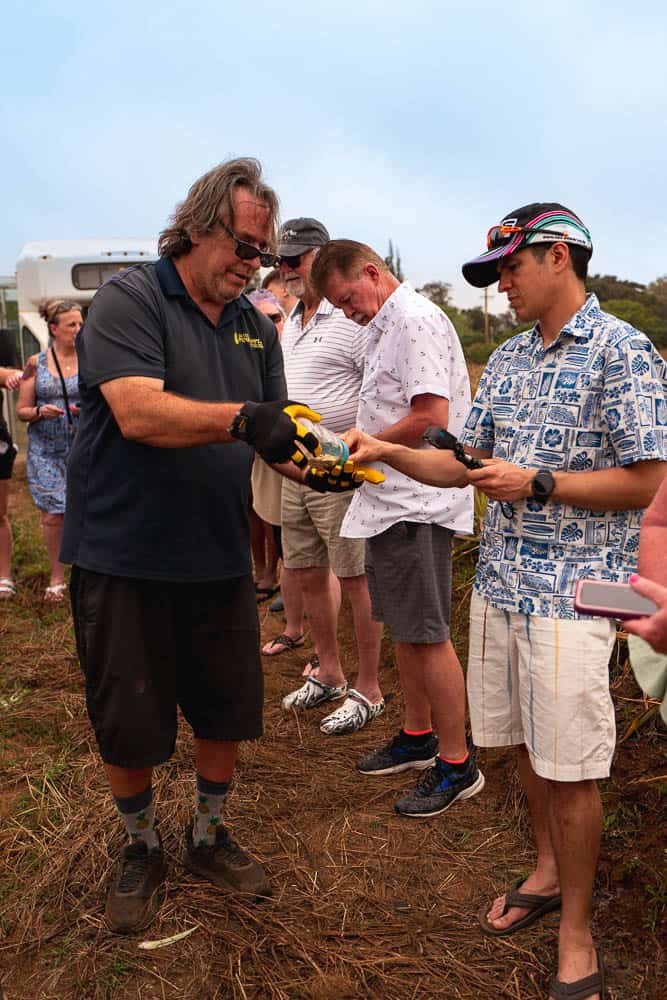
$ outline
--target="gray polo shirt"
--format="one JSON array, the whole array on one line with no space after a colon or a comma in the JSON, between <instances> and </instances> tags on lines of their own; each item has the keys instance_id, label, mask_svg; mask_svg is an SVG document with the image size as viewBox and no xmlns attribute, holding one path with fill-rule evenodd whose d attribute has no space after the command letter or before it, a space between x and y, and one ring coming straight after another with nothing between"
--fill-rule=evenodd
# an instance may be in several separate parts
<instances>
[{"instance_id":1,"label":"gray polo shirt","mask_svg":"<svg viewBox=\"0 0 667 1000\"><path fill-rule=\"evenodd\" d=\"M82 410L80 424L69 462L67 502L61 559L92 571L136 578L193 582L234 578L251 572L247 510L253 450L242 442L181 448L160 448L124 439L99 387L105 382L130 375L163 379L165 391L202 401L278 400L286 396L281 349L274 325L243 296L226 307L215 327L189 296L171 260L163 259L121 272L102 287L95 296L77 343Z\"/></svg>"}]
</instances>

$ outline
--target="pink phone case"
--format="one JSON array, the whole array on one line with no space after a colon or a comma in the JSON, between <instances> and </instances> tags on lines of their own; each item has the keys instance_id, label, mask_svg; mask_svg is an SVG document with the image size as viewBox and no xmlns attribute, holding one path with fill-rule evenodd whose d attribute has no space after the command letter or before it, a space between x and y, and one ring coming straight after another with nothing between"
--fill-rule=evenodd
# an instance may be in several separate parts
<instances>
[{"instance_id":1,"label":"pink phone case","mask_svg":"<svg viewBox=\"0 0 667 1000\"><path fill-rule=\"evenodd\" d=\"M611 582L594 580L583 578L577 581L574 599L574 609L580 613L623 620L649 616L659 609L652 602L648 602L653 606L653 610L630 610L614 606L614 592L621 588L625 591L632 590L628 584L619 584ZM588 582L609 590L609 603L605 605L585 603L582 599L581 594L582 590ZM636 594L637 599L641 601L648 601L648 599Z\"/></svg>"}]
</instances>

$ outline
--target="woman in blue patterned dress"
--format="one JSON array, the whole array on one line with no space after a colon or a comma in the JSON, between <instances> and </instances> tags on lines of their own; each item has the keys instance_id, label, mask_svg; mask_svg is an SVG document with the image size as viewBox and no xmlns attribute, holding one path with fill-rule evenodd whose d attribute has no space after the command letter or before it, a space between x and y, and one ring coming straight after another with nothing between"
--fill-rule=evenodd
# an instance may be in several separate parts
<instances>
[{"instance_id":1,"label":"woman in blue patterned dress","mask_svg":"<svg viewBox=\"0 0 667 1000\"><path fill-rule=\"evenodd\" d=\"M76 351L76 338L82 324L81 309L76 303L59 300L48 300L40 305L40 313L47 323L52 345L45 351L32 357L29 363L35 365L35 374L21 382L17 407L17 417L30 425L26 472L32 498L41 512L42 525L50 566L50 581L44 595L46 601L61 602L65 597L64 567L59 558L66 499L66 465L79 413L78 367Z\"/></svg>"}]
</instances>

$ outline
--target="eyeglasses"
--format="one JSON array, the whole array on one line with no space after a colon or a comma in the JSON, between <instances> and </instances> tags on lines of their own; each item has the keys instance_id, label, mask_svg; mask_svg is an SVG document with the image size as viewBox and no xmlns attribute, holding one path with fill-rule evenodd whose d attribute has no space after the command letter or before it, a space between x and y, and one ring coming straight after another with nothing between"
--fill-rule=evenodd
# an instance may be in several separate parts
<instances>
[{"instance_id":1,"label":"eyeglasses","mask_svg":"<svg viewBox=\"0 0 667 1000\"><path fill-rule=\"evenodd\" d=\"M267 317L276 325L280 323L283 317L280 313L272 313L270 314L266 313Z\"/></svg>"},{"instance_id":2,"label":"eyeglasses","mask_svg":"<svg viewBox=\"0 0 667 1000\"><path fill-rule=\"evenodd\" d=\"M573 238L572 233L568 231L558 231L540 228L501 224L491 227L488 232L486 241L488 250L496 249L508 241L514 234L521 233L529 234L534 233L538 233L544 235L552 236L557 240L566 240L570 243ZM580 242L584 245L584 239Z\"/></svg>"},{"instance_id":3,"label":"eyeglasses","mask_svg":"<svg viewBox=\"0 0 667 1000\"><path fill-rule=\"evenodd\" d=\"M299 267L301 263L302 258L307 251L305 251L300 254L291 256L285 255L280 256L280 262L285 265L291 269L295 269Z\"/></svg>"},{"instance_id":4,"label":"eyeglasses","mask_svg":"<svg viewBox=\"0 0 667 1000\"><path fill-rule=\"evenodd\" d=\"M224 222L220 221L219 224L232 239L236 241L235 253L238 258L246 261L253 260L259 257L260 265L264 267L278 267L280 262L280 257L268 251L263 251L252 244L239 239L229 227Z\"/></svg>"}]
</instances>

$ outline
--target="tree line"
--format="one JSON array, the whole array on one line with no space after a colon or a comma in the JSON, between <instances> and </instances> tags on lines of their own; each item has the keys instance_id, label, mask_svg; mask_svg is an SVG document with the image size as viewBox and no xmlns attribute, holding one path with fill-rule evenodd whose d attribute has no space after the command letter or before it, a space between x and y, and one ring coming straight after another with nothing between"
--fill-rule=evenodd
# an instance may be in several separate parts
<instances>
[{"instance_id":1,"label":"tree line","mask_svg":"<svg viewBox=\"0 0 667 1000\"><path fill-rule=\"evenodd\" d=\"M601 308L621 318L646 334L660 351L667 349L667 274L647 284L621 279L613 275L597 275L589 276L586 283L587 291L596 294L600 302ZM417 290L445 311L454 324L468 359L484 364L497 344L528 328L530 324L519 325L512 310L497 314L488 313L485 321L485 313L481 306L468 309L459 309L451 302L451 286L446 282L430 281Z\"/></svg>"}]
</instances>

